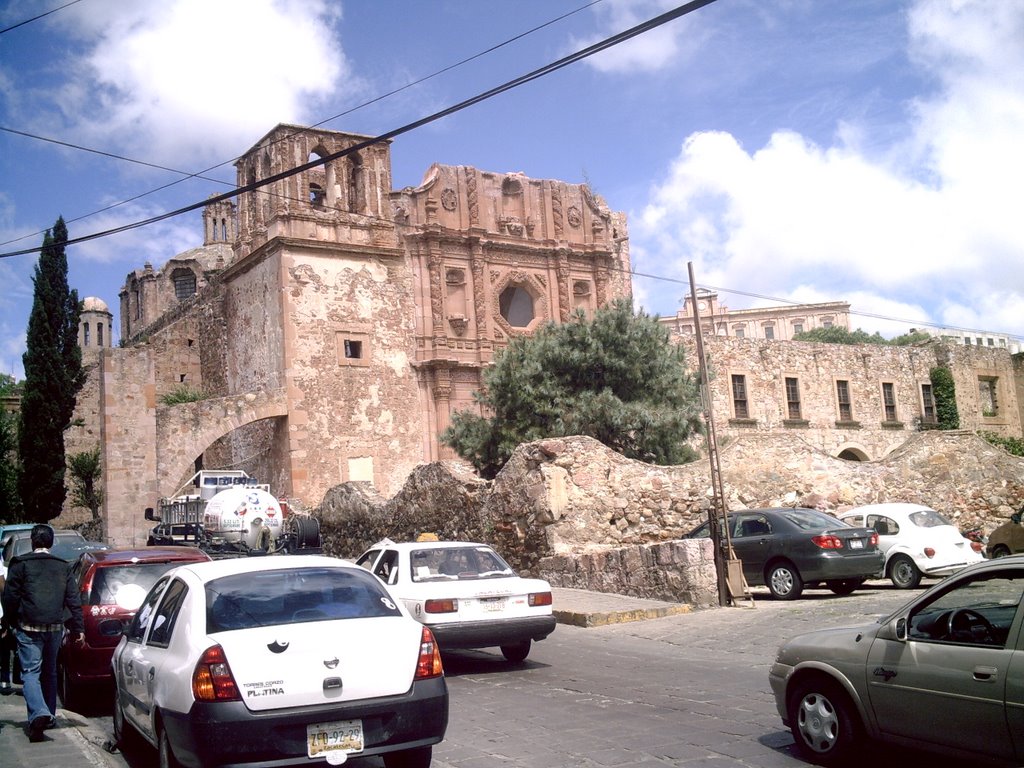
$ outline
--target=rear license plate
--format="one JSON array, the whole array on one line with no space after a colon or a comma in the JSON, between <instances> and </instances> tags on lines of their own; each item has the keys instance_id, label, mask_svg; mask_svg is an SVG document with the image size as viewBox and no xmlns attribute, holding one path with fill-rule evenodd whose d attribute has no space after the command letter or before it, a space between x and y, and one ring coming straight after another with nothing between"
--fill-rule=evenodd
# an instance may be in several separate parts
<instances>
[{"instance_id":1,"label":"rear license plate","mask_svg":"<svg viewBox=\"0 0 1024 768\"><path fill-rule=\"evenodd\" d=\"M313 724L307 726L307 755L311 758L326 755L331 752L350 753L360 752L364 749L363 738L363 730L361 720L348 720Z\"/></svg>"},{"instance_id":2,"label":"rear license plate","mask_svg":"<svg viewBox=\"0 0 1024 768\"><path fill-rule=\"evenodd\" d=\"M863 540L859 539L850 539L850 545L851 549L864 549L864 544Z\"/></svg>"},{"instance_id":3,"label":"rear license plate","mask_svg":"<svg viewBox=\"0 0 1024 768\"><path fill-rule=\"evenodd\" d=\"M496 597L494 598L480 598L479 600L482 610L486 612L499 612L504 610L506 601L505 597Z\"/></svg>"}]
</instances>

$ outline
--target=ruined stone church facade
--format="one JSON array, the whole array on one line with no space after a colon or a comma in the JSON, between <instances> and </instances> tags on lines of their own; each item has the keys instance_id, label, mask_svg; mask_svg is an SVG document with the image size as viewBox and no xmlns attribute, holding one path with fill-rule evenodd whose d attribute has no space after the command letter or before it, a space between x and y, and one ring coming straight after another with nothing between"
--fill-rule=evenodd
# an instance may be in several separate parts
<instances>
[{"instance_id":1,"label":"ruined stone church facade","mask_svg":"<svg viewBox=\"0 0 1024 768\"><path fill-rule=\"evenodd\" d=\"M366 136L279 124L236 162L239 197L210 203L204 214L204 245L174 257L157 270L148 264L128 275L120 294L121 348L103 349L91 374L97 404L84 427L102 446L108 535L114 543L138 542L146 531L141 509L175 493L196 468L241 468L271 484L276 493L315 506L331 486L347 481L370 481L382 494L394 493L418 463L454 456L438 439L456 410L476 407L471 394L480 387L481 371L513 336L530 333L548 321L565 322L576 308L589 312L631 292L625 215L612 211L584 185L435 163L418 186L392 190L390 142L369 143ZM287 171L320 159L326 162L291 176Z\"/></svg>"}]
</instances>

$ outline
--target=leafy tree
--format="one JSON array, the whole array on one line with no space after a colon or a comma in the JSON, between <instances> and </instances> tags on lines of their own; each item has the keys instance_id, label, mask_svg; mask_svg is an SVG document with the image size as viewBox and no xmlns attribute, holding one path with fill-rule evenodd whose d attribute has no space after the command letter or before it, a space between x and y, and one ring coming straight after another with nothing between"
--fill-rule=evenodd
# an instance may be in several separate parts
<instances>
[{"instance_id":1,"label":"leafy tree","mask_svg":"<svg viewBox=\"0 0 1024 768\"><path fill-rule=\"evenodd\" d=\"M101 467L100 450L98 446L90 450L73 454L68 457L68 467L71 474L72 500L76 505L88 508L91 512L94 520L99 519L103 500L103 494L99 487L99 481L101 474Z\"/></svg>"},{"instance_id":2,"label":"leafy tree","mask_svg":"<svg viewBox=\"0 0 1024 768\"><path fill-rule=\"evenodd\" d=\"M598 310L591 322L580 310L566 324L549 323L531 337L516 337L483 374L483 390L473 395L490 417L459 411L440 438L487 477L494 477L519 444L537 439L580 434L590 436L628 457L659 464L680 464L696 457L686 440L700 425L701 406L697 378L684 370L682 349L670 343L668 333L651 315L633 313L631 300L618 300L613 306Z\"/></svg>"},{"instance_id":3,"label":"leafy tree","mask_svg":"<svg viewBox=\"0 0 1024 768\"><path fill-rule=\"evenodd\" d=\"M59 515L66 495L64 433L71 421L76 397L85 379L77 338L80 310L77 292L68 287L65 247L68 234L62 216L45 235L34 277L34 299L27 332L27 350L23 357L25 379L21 406L18 437L21 466L18 483L25 519L31 522L46 522Z\"/></svg>"},{"instance_id":4,"label":"leafy tree","mask_svg":"<svg viewBox=\"0 0 1024 768\"><path fill-rule=\"evenodd\" d=\"M959 417L955 394L955 384L950 370L943 366L936 366L931 369L929 373L935 404L937 425L940 430L954 430L959 429Z\"/></svg>"},{"instance_id":5,"label":"leafy tree","mask_svg":"<svg viewBox=\"0 0 1024 768\"><path fill-rule=\"evenodd\" d=\"M17 437L17 423L15 417L0 409L0 521L7 522L13 522L19 520L20 506L17 491L17 466L16 459Z\"/></svg>"},{"instance_id":6,"label":"leafy tree","mask_svg":"<svg viewBox=\"0 0 1024 768\"><path fill-rule=\"evenodd\" d=\"M889 339L884 338L880 333L869 334L865 331L859 328L853 331L837 326L817 328L794 334L792 340L853 345L860 344L869 344L899 346L905 346L924 342L932 338L929 334L919 331L915 331Z\"/></svg>"}]
</instances>

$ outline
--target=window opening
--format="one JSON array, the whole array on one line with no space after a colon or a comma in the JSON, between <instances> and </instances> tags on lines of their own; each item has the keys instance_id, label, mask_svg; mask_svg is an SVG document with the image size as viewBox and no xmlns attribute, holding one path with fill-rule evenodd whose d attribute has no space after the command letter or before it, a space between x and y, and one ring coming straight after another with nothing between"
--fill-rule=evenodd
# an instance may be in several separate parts
<instances>
[{"instance_id":1,"label":"window opening","mask_svg":"<svg viewBox=\"0 0 1024 768\"><path fill-rule=\"evenodd\" d=\"M732 382L732 388L734 409L735 417L742 419L749 418L747 395L744 375L737 375L733 374L731 378Z\"/></svg>"},{"instance_id":2,"label":"window opening","mask_svg":"<svg viewBox=\"0 0 1024 768\"><path fill-rule=\"evenodd\" d=\"M787 404L788 418L792 420L801 420L801 410L798 379L796 378L787 377L785 381Z\"/></svg>"},{"instance_id":3,"label":"window opening","mask_svg":"<svg viewBox=\"0 0 1024 768\"><path fill-rule=\"evenodd\" d=\"M894 387L893 383L886 382L882 384L884 412L885 421L889 422L893 422L897 421L897 414Z\"/></svg>"},{"instance_id":4,"label":"window opening","mask_svg":"<svg viewBox=\"0 0 1024 768\"><path fill-rule=\"evenodd\" d=\"M533 296L522 286L508 286L502 292L499 298L499 310L502 317L513 327L524 328L528 326L534 318Z\"/></svg>"},{"instance_id":5,"label":"window opening","mask_svg":"<svg viewBox=\"0 0 1024 768\"><path fill-rule=\"evenodd\" d=\"M849 388L849 382L845 380L840 380L836 382L837 388L837 399L839 407L839 416L841 421L852 421L852 407Z\"/></svg>"}]
</instances>

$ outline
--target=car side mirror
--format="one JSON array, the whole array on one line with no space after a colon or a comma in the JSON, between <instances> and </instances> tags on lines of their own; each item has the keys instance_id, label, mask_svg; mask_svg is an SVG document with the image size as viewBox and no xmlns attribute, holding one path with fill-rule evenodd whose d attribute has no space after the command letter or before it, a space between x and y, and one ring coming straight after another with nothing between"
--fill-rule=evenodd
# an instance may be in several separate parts
<instances>
[{"instance_id":1,"label":"car side mirror","mask_svg":"<svg viewBox=\"0 0 1024 768\"><path fill-rule=\"evenodd\" d=\"M144 512L144 516L146 520L151 521L161 521L161 518L156 516L153 507L147 507Z\"/></svg>"},{"instance_id":2,"label":"car side mirror","mask_svg":"<svg viewBox=\"0 0 1024 768\"><path fill-rule=\"evenodd\" d=\"M908 636L907 631L907 620L904 616L896 620L894 627L896 639L901 642L906 642Z\"/></svg>"},{"instance_id":3,"label":"car side mirror","mask_svg":"<svg viewBox=\"0 0 1024 768\"><path fill-rule=\"evenodd\" d=\"M1021 524L1021 512L1017 512L1012 514L1010 520L1015 524Z\"/></svg>"}]
</instances>

